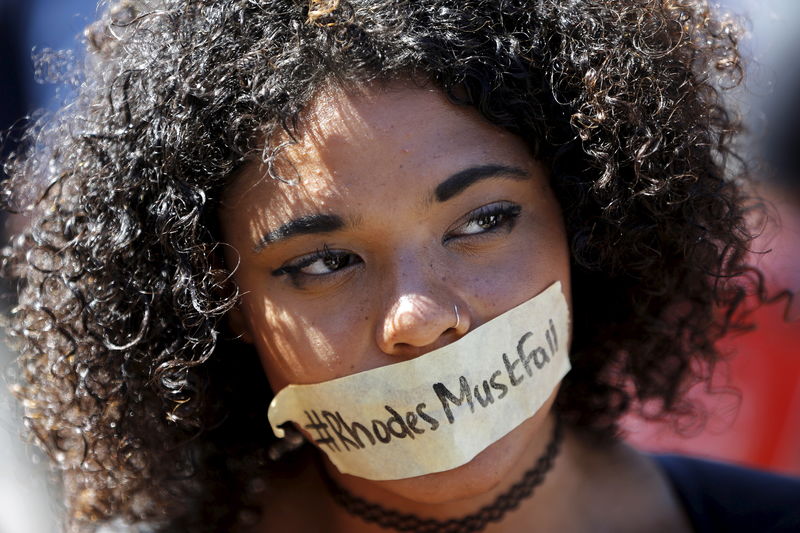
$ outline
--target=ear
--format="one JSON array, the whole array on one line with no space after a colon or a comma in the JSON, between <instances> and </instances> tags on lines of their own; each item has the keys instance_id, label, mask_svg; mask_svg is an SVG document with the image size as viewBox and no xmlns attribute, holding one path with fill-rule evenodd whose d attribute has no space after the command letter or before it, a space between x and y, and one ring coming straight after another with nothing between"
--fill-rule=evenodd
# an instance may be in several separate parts
<instances>
[{"instance_id":1,"label":"ear","mask_svg":"<svg viewBox=\"0 0 800 533\"><path fill-rule=\"evenodd\" d=\"M228 311L227 316L228 324L233 334L242 341L248 344L253 344L253 337L249 329L244 315L239 306L237 306Z\"/></svg>"}]
</instances>

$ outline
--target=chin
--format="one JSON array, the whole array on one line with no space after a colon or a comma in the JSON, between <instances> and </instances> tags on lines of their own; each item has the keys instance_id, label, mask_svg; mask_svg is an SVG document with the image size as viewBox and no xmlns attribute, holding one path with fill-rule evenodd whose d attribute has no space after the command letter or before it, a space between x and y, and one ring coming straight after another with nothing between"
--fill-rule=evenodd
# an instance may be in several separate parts
<instances>
[{"instance_id":1,"label":"chin","mask_svg":"<svg viewBox=\"0 0 800 533\"><path fill-rule=\"evenodd\" d=\"M419 503L436 505L481 496L504 484L516 482L522 476L523 472L532 466L536 458L530 454L530 448L536 439L534 435L541 434L546 420L549 404L545 404L542 415L537 414L491 445L466 464L451 470L406 479L376 482L384 490L400 497Z\"/></svg>"}]
</instances>

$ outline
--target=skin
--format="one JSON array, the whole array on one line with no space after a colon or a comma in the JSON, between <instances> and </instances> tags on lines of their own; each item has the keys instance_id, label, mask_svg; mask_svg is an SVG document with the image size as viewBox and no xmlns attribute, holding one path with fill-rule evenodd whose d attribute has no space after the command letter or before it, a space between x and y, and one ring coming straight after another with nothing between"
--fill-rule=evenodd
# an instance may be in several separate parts
<instances>
[{"instance_id":1,"label":"skin","mask_svg":"<svg viewBox=\"0 0 800 533\"><path fill-rule=\"evenodd\" d=\"M523 140L483 120L473 108L452 105L436 90L395 83L387 87L367 87L353 92L334 87L322 91L306 111L296 140L283 150L276 170L289 183L268 179L262 166L254 163L246 168L227 189L220 217L229 265L238 265L234 276L244 294L240 307L229 316L233 329L257 349L274 392L290 384L316 383L420 356L445 345L560 281L570 302L569 255L560 207L550 188L546 168L532 158ZM325 466L330 476L351 492L387 507L438 519L463 516L491 502L537 461L552 434L554 393L539 412L465 465L449 471L396 481L371 481L339 473L329 462ZM368 531L372 529L329 503L316 470L310 469L286 485L317 496L318 506L304 517L282 518L289 527L313 527L324 521L326 531ZM563 498L557 487L573 484L575 494L585 474L570 457L579 447L570 433L552 472L531 502L557 509ZM314 233L287 235L287 223L325 214ZM270 497L273 507L298 509L304 506L276 493ZM536 511L526 503L525 510L502 522L507 529ZM484 176L468 184L464 173Z\"/></svg>"}]
</instances>

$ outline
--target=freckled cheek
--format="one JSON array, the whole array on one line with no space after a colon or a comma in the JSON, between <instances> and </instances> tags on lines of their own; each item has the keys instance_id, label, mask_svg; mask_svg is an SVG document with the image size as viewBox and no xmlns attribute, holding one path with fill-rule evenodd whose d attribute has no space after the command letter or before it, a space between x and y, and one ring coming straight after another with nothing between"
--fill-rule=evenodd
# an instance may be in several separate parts
<instances>
[{"instance_id":1,"label":"freckled cheek","mask_svg":"<svg viewBox=\"0 0 800 533\"><path fill-rule=\"evenodd\" d=\"M458 283L465 289L465 296L469 297L481 312L488 317L493 317L531 298L546 288L552 283L559 280L565 283L569 282L569 270L567 254L564 247L558 246L545 247L526 244L513 247L512 251L488 265L483 265L479 268L467 269L460 275Z\"/></svg>"},{"instance_id":2,"label":"freckled cheek","mask_svg":"<svg viewBox=\"0 0 800 533\"><path fill-rule=\"evenodd\" d=\"M262 299L259 304L250 306L251 327L259 354L270 382L275 390L289 384L315 383L350 374L359 369L360 359L365 352L364 341L370 334L371 321L364 319L369 318L361 306L349 306L345 301L332 306L319 302L314 302L309 306L293 304L291 313L281 310L289 307L274 305Z\"/></svg>"},{"instance_id":3,"label":"freckled cheek","mask_svg":"<svg viewBox=\"0 0 800 533\"><path fill-rule=\"evenodd\" d=\"M525 295L529 292L520 281L522 274L518 269L495 269L480 276L475 276L465 283L466 295L470 299L475 311L479 313L483 321L490 319L506 311L515 305L527 299Z\"/></svg>"}]
</instances>

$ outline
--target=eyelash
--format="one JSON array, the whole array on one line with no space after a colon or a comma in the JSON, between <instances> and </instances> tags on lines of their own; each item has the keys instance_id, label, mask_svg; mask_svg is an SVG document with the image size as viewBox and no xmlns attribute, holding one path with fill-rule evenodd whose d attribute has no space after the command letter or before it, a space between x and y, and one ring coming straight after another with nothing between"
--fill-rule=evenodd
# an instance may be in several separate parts
<instances>
[{"instance_id":1,"label":"eyelash","mask_svg":"<svg viewBox=\"0 0 800 533\"><path fill-rule=\"evenodd\" d=\"M502 229L510 231L514 226L518 217L521 213L522 208L517 204L503 201L483 206L475 210L469 214L467 220L462 223L458 223L456 229L465 227L473 223L485 222L491 218L491 227L487 228L481 227L482 231L460 235L453 235L453 231L449 231L442 241L444 243L456 238L461 238L473 236L477 237L493 233Z\"/></svg>"},{"instance_id":2,"label":"eyelash","mask_svg":"<svg viewBox=\"0 0 800 533\"><path fill-rule=\"evenodd\" d=\"M323 248L291 261L272 272L273 276L288 276L295 285L300 286L306 281L334 276L351 266L363 263L362 259L355 254L340 250L331 250L326 244ZM450 230L441 241L445 244L453 239L474 238L479 238L501 230L511 231L521 213L521 206L510 202L503 201L483 206L475 210L468 215L466 220L457 224L454 230ZM329 273L312 274L301 271L320 260L326 263L340 261L346 259L345 264L334 264L336 268ZM457 229L466 227L474 223L479 223L481 231L459 235L452 233ZM487 229L480 224L492 224Z\"/></svg>"},{"instance_id":3,"label":"eyelash","mask_svg":"<svg viewBox=\"0 0 800 533\"><path fill-rule=\"evenodd\" d=\"M307 274L300 271L320 260L324 262L334 261L343 258L351 258L345 265L334 270L334 273L348 266L363 262L356 255L351 253L337 250L332 250L326 245L310 254L301 257L279 268L271 273L275 276L288 275L292 277L305 276L314 277L321 276L318 274ZM351 260L356 257L357 261Z\"/></svg>"}]
</instances>

